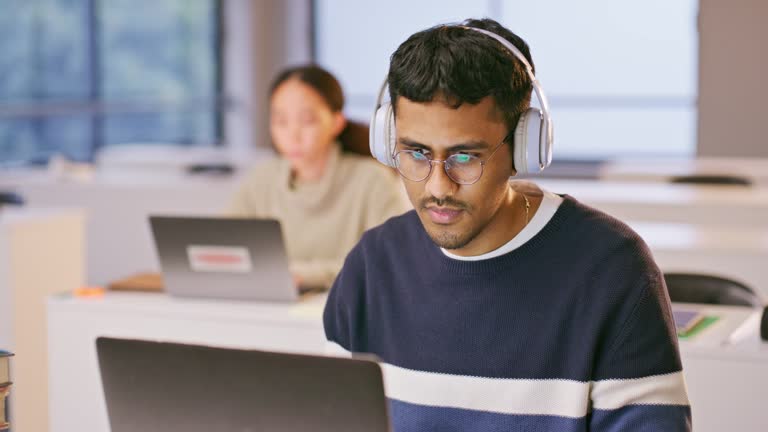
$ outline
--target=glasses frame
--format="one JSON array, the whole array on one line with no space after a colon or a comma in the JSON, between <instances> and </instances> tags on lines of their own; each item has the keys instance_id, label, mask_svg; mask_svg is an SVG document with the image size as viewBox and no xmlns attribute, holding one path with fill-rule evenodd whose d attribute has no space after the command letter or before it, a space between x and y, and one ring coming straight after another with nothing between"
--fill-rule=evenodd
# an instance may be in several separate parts
<instances>
[{"instance_id":1,"label":"glasses frame","mask_svg":"<svg viewBox=\"0 0 768 432\"><path fill-rule=\"evenodd\" d=\"M503 144L507 143L510 136L509 134L502 139L500 143L496 145L490 154L484 159L480 159L480 171L479 175L471 182L461 182L454 179L448 171L447 164L448 159L458 154L453 154L444 159L437 159L427 158L429 165L429 170L425 176L418 180L414 180L404 175L400 168L398 156L401 153L416 153L415 150L404 149L396 151L392 156L392 157L396 164L395 168L400 176L410 181L417 182L421 182L426 180L431 176L434 167L434 163L439 163L443 164L443 169L450 180L457 184L464 185L472 185L478 182L484 173L484 168L487 161L490 160L500 147ZM473 155L469 155L470 157L479 158Z\"/></svg>"}]
</instances>

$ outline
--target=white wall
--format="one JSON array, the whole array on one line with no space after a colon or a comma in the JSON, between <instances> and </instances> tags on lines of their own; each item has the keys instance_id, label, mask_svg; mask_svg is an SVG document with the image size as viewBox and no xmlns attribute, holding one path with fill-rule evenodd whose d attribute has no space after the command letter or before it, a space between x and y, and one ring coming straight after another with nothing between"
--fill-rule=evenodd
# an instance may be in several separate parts
<instances>
[{"instance_id":1,"label":"white wall","mask_svg":"<svg viewBox=\"0 0 768 432\"><path fill-rule=\"evenodd\" d=\"M346 0L317 0L316 47L317 60L339 76L350 101L348 113L351 117L367 120L375 102L375 94L387 73L390 54L412 33L442 23L489 16L501 22L529 42L539 78L545 89L553 112L556 141L556 157L583 158L608 158L616 156L693 155L695 150L697 69L696 0L625 2L598 0L485 1L435 0L414 2L399 0L385 2Z\"/></svg>"}]
</instances>

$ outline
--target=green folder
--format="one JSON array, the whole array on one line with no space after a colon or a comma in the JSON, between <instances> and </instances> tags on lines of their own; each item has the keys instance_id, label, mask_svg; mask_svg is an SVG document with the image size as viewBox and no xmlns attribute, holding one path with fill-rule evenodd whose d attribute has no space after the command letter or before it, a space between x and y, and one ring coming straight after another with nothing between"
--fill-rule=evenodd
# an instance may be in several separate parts
<instances>
[{"instance_id":1,"label":"green folder","mask_svg":"<svg viewBox=\"0 0 768 432\"><path fill-rule=\"evenodd\" d=\"M697 324L686 332L678 332L678 337L681 339L687 339L692 337L701 332L708 327L720 319L718 316L706 316Z\"/></svg>"}]
</instances>

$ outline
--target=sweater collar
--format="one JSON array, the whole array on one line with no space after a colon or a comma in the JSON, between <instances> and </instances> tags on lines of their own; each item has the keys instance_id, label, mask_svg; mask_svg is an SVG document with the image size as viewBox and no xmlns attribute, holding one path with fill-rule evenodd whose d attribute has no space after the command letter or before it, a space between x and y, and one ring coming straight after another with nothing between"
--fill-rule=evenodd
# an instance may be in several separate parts
<instances>
[{"instance_id":1,"label":"sweater collar","mask_svg":"<svg viewBox=\"0 0 768 432\"><path fill-rule=\"evenodd\" d=\"M576 201L570 195L562 195L563 201L543 228L535 235L518 248L503 255L480 261L463 261L452 259L443 253L439 246L435 245L422 225L418 216L413 210L413 219L419 226L422 239L423 253L438 261L442 271L452 274L480 274L488 272L496 272L510 265L519 261L521 257L525 257L531 250L539 247L549 238L561 228L576 205Z\"/></svg>"}]
</instances>

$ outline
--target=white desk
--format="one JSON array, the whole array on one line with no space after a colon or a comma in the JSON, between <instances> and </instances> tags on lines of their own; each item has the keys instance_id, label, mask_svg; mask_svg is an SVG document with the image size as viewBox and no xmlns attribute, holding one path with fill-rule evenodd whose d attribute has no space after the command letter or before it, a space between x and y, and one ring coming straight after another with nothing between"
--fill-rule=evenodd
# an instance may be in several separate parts
<instances>
[{"instance_id":1,"label":"white desk","mask_svg":"<svg viewBox=\"0 0 768 432\"><path fill-rule=\"evenodd\" d=\"M48 432L47 404L47 359L45 299L48 295L81 285L84 279L83 247L84 221L83 212L77 210L21 208L6 207L0 210L0 347L16 353L12 363L14 387L10 395L14 431Z\"/></svg>"},{"instance_id":2,"label":"white desk","mask_svg":"<svg viewBox=\"0 0 768 432\"><path fill-rule=\"evenodd\" d=\"M67 296L55 296L48 299L50 403L50 432L69 432L76 431L103 432L109 429L94 343L97 336L147 339L230 347L319 354L323 353L325 339L321 318L325 297L319 296L294 304L231 302L172 298L162 294L123 293L111 294L102 299L80 299Z\"/></svg>"},{"instance_id":3,"label":"white desk","mask_svg":"<svg viewBox=\"0 0 768 432\"><path fill-rule=\"evenodd\" d=\"M630 182L532 179L550 192L568 194L580 201L603 211L622 220L667 222L680 223L768 227L768 187L703 186L699 185L670 184L655 182Z\"/></svg>"},{"instance_id":4,"label":"white desk","mask_svg":"<svg viewBox=\"0 0 768 432\"><path fill-rule=\"evenodd\" d=\"M678 176L701 175L729 175L742 176L752 181L754 185L768 186L768 158L731 158L717 157L675 158L666 157L653 159L645 158L640 162L636 159L618 160L608 162L602 166L599 174L601 179L612 181L646 181L667 182L672 178Z\"/></svg>"},{"instance_id":5,"label":"white desk","mask_svg":"<svg viewBox=\"0 0 768 432\"><path fill-rule=\"evenodd\" d=\"M627 221L627 224L641 236L649 246L659 267L666 272L690 272L716 275L740 281L755 289L764 299L768 299L768 227L699 225L679 223L664 223Z\"/></svg>"},{"instance_id":6,"label":"white desk","mask_svg":"<svg viewBox=\"0 0 768 432\"><path fill-rule=\"evenodd\" d=\"M679 343L692 410L694 430L698 432L720 432L724 431L765 432L768 419L766 404L768 396L768 344L759 340L759 311L742 307L698 306L709 315L718 315L720 319L691 340L684 340ZM738 337L734 339L734 332Z\"/></svg>"},{"instance_id":7,"label":"white desk","mask_svg":"<svg viewBox=\"0 0 768 432\"><path fill-rule=\"evenodd\" d=\"M321 319L324 296L299 304L265 304L176 299L157 294L110 294L102 299L80 299L63 296L50 297L48 301L50 368L50 404L51 432L79 430L94 432L108 431L108 423L101 387L94 342L99 335L204 344L220 346L312 353L323 353L324 337ZM745 324L753 311L743 308L725 308L709 307L710 312L722 315L722 319L692 340L681 342L681 350L695 416L696 430L705 432L725 430L714 426L727 421L740 432L761 431L762 409L757 409L768 397L763 389L747 394L748 383L768 382L768 348L749 339L757 330L755 322ZM724 341L738 329L743 335L739 345L723 346ZM734 423L731 413L738 413L742 418ZM755 344L741 346L749 341Z\"/></svg>"}]
</instances>

